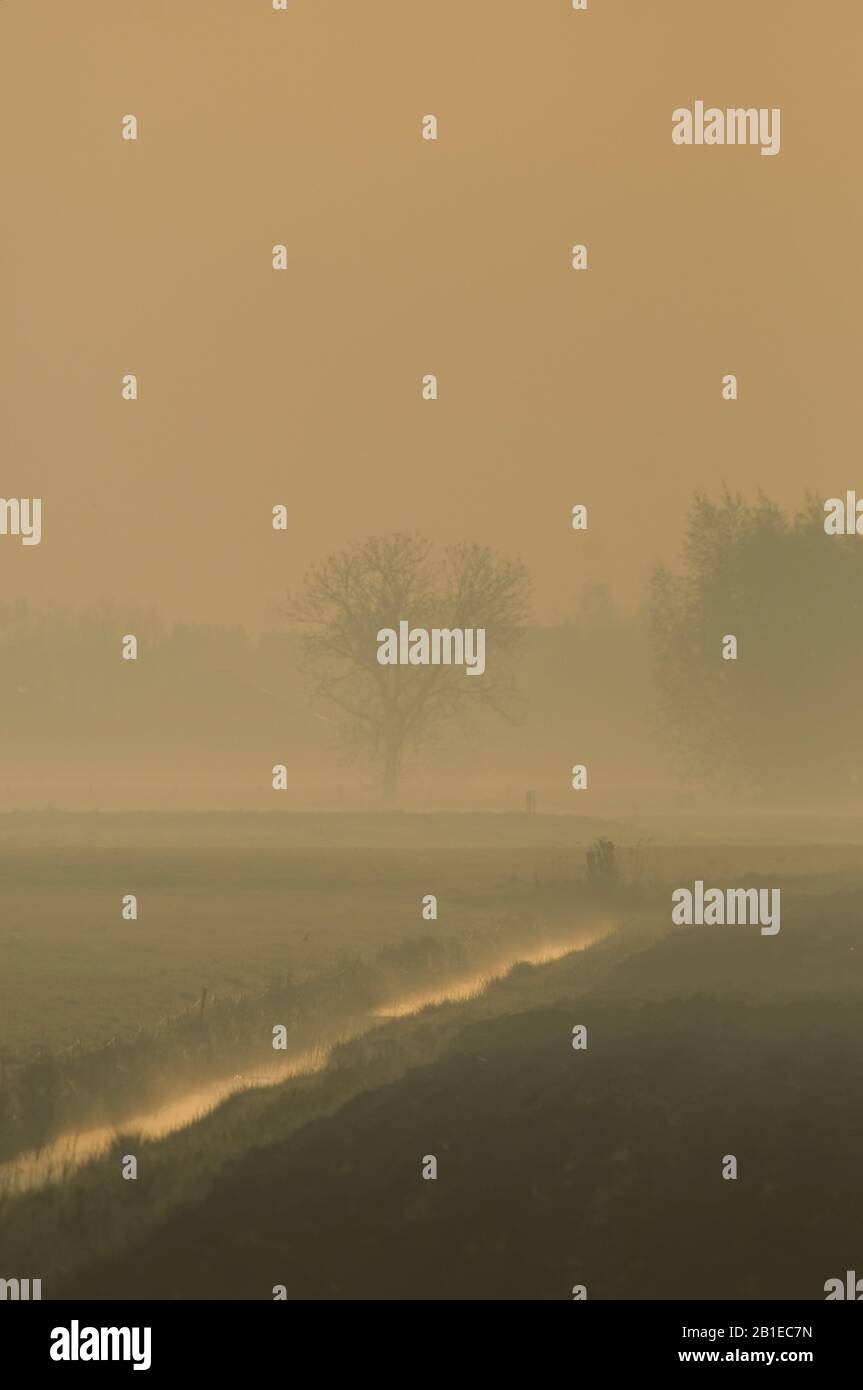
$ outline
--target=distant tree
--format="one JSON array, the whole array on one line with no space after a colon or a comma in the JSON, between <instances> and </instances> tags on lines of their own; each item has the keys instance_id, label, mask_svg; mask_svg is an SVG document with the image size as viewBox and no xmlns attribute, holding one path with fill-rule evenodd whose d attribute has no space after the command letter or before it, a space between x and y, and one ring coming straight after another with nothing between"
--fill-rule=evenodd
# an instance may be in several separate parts
<instances>
[{"instance_id":1,"label":"distant tree","mask_svg":"<svg viewBox=\"0 0 863 1390\"><path fill-rule=\"evenodd\" d=\"M863 649L859 634L863 609L863 539L825 534L823 505L813 497L791 518L762 494L752 505L726 489L715 503L700 491L694 497L684 538L682 569L675 574L661 566L652 577L649 608L656 677L666 732L689 776L722 780L769 795L783 794L791 787L829 786L834 792L853 789L861 770L849 752L858 742ZM731 633L738 638L738 660L722 660L722 638Z\"/></svg>"},{"instance_id":2,"label":"distant tree","mask_svg":"<svg viewBox=\"0 0 863 1390\"><path fill-rule=\"evenodd\" d=\"M314 697L332 708L350 745L367 753L378 764L384 797L391 798L396 794L405 752L441 737L455 718L473 707L512 717L516 692L509 673L509 660L528 615L531 583L526 567L478 544L459 544L436 554L430 542L419 536L397 533L360 542L330 555L308 571L297 594L289 596L281 611L302 632L303 665L312 678ZM486 628L486 670L482 676L468 677L461 666L381 666L378 661L378 631L397 627L402 619L413 627Z\"/></svg>"}]
</instances>

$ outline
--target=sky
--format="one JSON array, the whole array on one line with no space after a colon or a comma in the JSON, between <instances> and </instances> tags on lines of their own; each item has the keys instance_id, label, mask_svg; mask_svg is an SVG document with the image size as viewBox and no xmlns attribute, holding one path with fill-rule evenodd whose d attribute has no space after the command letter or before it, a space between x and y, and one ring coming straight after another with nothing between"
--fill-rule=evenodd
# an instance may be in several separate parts
<instances>
[{"instance_id":1,"label":"sky","mask_svg":"<svg viewBox=\"0 0 863 1390\"><path fill-rule=\"evenodd\" d=\"M607 583L624 606L638 603L654 564L675 562L693 489L762 489L786 506L862 486L858 358L861 220L859 58L863 13L855 0L731 0L713 5L685 0L595 0L580 14L565 0L368 0L362 3L292 0L283 14L265 0L6 0L0 7L0 108L7 215L0 275L3 495L43 497L43 542L34 548L0 536L2 596L83 607L108 600L182 620L268 628L309 565L356 539L393 530L420 531L439 544L475 539L526 561L535 579L536 619L550 624L570 614L585 583ZM755 148L680 148L671 143L671 111L696 102L781 108L781 153L768 159ZM138 375L139 400L121 400L123 374ZM588 246L588 271L570 268L572 244ZM722 401L722 376L738 375L739 400ZM438 375L439 400L421 399L423 374ZM586 533L569 525L575 503L589 506ZM271 508L288 506L288 530L272 531ZM288 270L272 270L273 244L288 246ZM425 114L438 117L438 141L420 139ZM122 117L138 118L138 141L121 140Z\"/></svg>"}]
</instances>

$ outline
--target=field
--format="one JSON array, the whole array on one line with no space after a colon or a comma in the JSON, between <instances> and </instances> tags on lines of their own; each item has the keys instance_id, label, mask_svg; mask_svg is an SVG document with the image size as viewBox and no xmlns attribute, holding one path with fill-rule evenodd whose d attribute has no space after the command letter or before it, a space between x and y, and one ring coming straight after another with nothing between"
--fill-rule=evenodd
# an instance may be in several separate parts
<instances>
[{"instance_id":1,"label":"field","mask_svg":"<svg viewBox=\"0 0 863 1390\"><path fill-rule=\"evenodd\" d=\"M473 847L451 847L465 827L436 817L365 823L333 817L330 846L313 844L320 827L291 823L283 844L266 843L284 828L252 819L245 849L220 843L212 828L187 817L164 846L164 823L132 848L108 817L78 846L54 828L53 842L0 850L4 1083L0 1095L0 1159L94 1125L107 1126L104 1152L45 1187L2 1199L7 1256L39 1267L53 1289L93 1297L266 1297L281 1283L292 1297L437 1296L557 1298L585 1279L596 1297L817 1297L825 1279L851 1266L856 1230L843 1235L863 1148L859 1115L849 1100L863 1055L858 1035L863 979L863 848L783 843L625 841L618 831L616 878L598 883L585 873L586 826L542 821L541 817L473 818ZM289 1057L320 1056L283 1084L240 1092L198 1121L156 1140L122 1132L129 1118L269 1058L273 1020L289 1024ZM710 884L781 887L782 931L768 939L752 927L671 929L670 890L700 877ZM120 1156L133 1151L142 1168L136 1184L118 1180ZM422 1183L418 1162L428 1152L440 1157L440 1182ZM722 1182L720 1160L730 1152L740 1158L740 1181ZM123 922L119 903L126 892L138 895L139 920ZM590 1046L582 1056L569 1045L574 1024L587 1025ZM426 894L438 898L437 920L421 915Z\"/></svg>"},{"instance_id":2,"label":"field","mask_svg":"<svg viewBox=\"0 0 863 1390\"><path fill-rule=\"evenodd\" d=\"M285 976L309 978L345 960L369 959L384 948L404 945L433 932L440 941L459 939L518 913L544 911L560 921L568 904L555 885L575 880L583 871L583 853L574 852L568 865L558 850L300 850L288 849L45 849L0 851L0 1008L6 1064L25 1061L39 1049L58 1050L80 1041L85 1047L132 1034L197 1003L206 987L209 1008L216 1000L258 990ZM130 892L138 899L138 920L124 921L121 900ZM422 898L429 893L438 897L437 921L422 919Z\"/></svg>"},{"instance_id":3,"label":"field","mask_svg":"<svg viewBox=\"0 0 863 1390\"><path fill-rule=\"evenodd\" d=\"M255 992L287 976L301 980L429 935L456 942L520 913L541 926L562 923L583 897L584 851L595 833L619 833L609 822L527 816L247 817L9 817L0 841L0 1057L8 1068L38 1054L126 1038L197 1005L206 988L208 1008L218 1000ZM863 874L863 846L775 844L617 842L623 876L644 907L665 915L668 887L701 878L718 883L739 876L795 878L804 893L827 882L835 889ZM438 896L438 917L432 924L422 918L422 898L429 893ZM122 899L132 892L138 899L137 921L122 920ZM251 844L241 849L222 842L234 835ZM26 836L40 845L9 843ZM315 844L326 833L336 844Z\"/></svg>"}]
</instances>

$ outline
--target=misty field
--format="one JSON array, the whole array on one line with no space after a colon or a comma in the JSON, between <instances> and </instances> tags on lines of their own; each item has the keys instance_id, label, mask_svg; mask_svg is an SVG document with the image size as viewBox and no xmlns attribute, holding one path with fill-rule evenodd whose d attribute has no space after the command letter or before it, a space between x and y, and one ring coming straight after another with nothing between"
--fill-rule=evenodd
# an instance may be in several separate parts
<instances>
[{"instance_id":1,"label":"misty field","mask_svg":"<svg viewBox=\"0 0 863 1390\"><path fill-rule=\"evenodd\" d=\"M544 846L494 848L314 846L255 844L247 848L113 844L10 846L0 849L0 1014L0 1159L83 1126L121 1121L200 1084L273 1064L273 1022L289 1028L291 1049L320 1046L355 1030L388 1000L490 970L556 938L587 930L595 917L595 896L584 890L584 851ZM137 898L137 919L124 920L121 906L130 892ZM437 899L436 915L422 915L430 894ZM195 818L182 818L182 829L195 832ZM111 817L97 827L111 834Z\"/></svg>"},{"instance_id":2,"label":"misty field","mask_svg":"<svg viewBox=\"0 0 863 1390\"><path fill-rule=\"evenodd\" d=\"M853 1087L863 1058L859 1027L863 974L859 935L863 883L788 875L782 930L774 939L743 929L672 931L629 905L619 926L596 944L550 964L519 967L477 996L379 1023L370 1033L337 1047L325 1069L267 1090L238 1095L200 1122L155 1143L117 1133L109 1154L57 1185L6 1203L3 1215L7 1251L36 1258L55 1292L85 1297L269 1298L273 1284L285 1284L290 1298L569 1298L571 1285L586 1281L592 1297L820 1297L824 1280L845 1269L862 1234L855 1196L863 1138ZM133 1201L117 1178L119 1156L131 1149L142 1163ZM441 1158L441 1182L422 1184L418 1156L431 1151ZM741 1163L739 1182L721 1182L721 1157L731 1151ZM588 1027L589 1049L576 1054L570 1045L573 1023Z\"/></svg>"},{"instance_id":3,"label":"misty field","mask_svg":"<svg viewBox=\"0 0 863 1390\"><path fill-rule=\"evenodd\" d=\"M311 843L274 845L271 823L262 843L239 849L223 843L195 846L194 835L215 840L220 818L171 817L171 831L192 841L178 846L159 844L159 818L100 817L103 844L9 845L0 846L0 1057L7 1066L22 1063L39 1052L99 1045L114 1037L123 1038L196 1006L207 989L207 1004L253 992L285 976L302 979L433 933L440 941L461 940L521 915L541 927L563 923L584 897L585 849L591 833L577 818L457 816L391 817L382 837L373 817L309 817L289 828ZM795 877L804 893L825 882L837 887L863 873L863 847L766 844L658 844L652 841L617 845L622 879L644 906L665 914L668 886L701 877L718 883L736 875ZM422 919L422 899L429 893L439 898L437 920ZM137 921L122 920L122 902L127 893L137 896ZM228 820L253 839L259 823L249 815ZM314 844L319 819L330 837L342 835L348 844ZM560 843L509 843L509 839L556 835ZM145 843L133 848L119 837L137 831ZM396 845L351 843L377 837L395 840ZM472 848L455 847L466 833L480 842ZM45 834L45 819L33 817L28 827ZM614 825L590 823L617 835Z\"/></svg>"},{"instance_id":4,"label":"misty field","mask_svg":"<svg viewBox=\"0 0 863 1390\"><path fill-rule=\"evenodd\" d=\"M460 938L519 911L547 910L559 919L567 907L554 882L582 873L583 852L567 866L559 850L433 851L162 849L0 850L0 1008L3 1056L7 1064L23 1061L39 1050L98 1044L115 1035L124 1037L198 1003L206 987L209 1003L261 989L278 977L312 977L342 960L364 959L389 946L403 945L432 931L439 939ZM431 892L439 898L437 921L422 920L422 898ZM131 892L138 898L138 920L122 920L122 899Z\"/></svg>"},{"instance_id":5,"label":"misty field","mask_svg":"<svg viewBox=\"0 0 863 1390\"><path fill-rule=\"evenodd\" d=\"M863 847L772 841L657 842L623 827L538 816L293 819L281 845L273 819L244 818L249 844L232 848L238 819L142 819L138 844L124 843L130 819L104 817L88 824L88 844L69 843L74 823L39 820L29 846L9 822L0 855L0 931L3 1082L0 1092L0 1161L98 1125L107 1132L104 1151L42 1188L0 1198L7 1251L83 1295L163 1296L169 1264L172 1296L260 1297L259 1280L287 1283L293 1297L352 1297L364 1266L379 1297L396 1297L393 1269L411 1279L404 1296L563 1297L586 1259L602 1296L672 1296L688 1289L686 1269L665 1259L666 1246L709 1247L697 1296L733 1288L741 1297L807 1296L806 1271L832 1257L863 1143L855 1110L842 1110L860 1062L857 1026L863 992ZM287 1026L290 1056L320 1059L272 1088L244 1091L166 1137L123 1136L123 1126L230 1074L272 1063L272 1021ZM671 928L670 892L698 877L712 885L781 886L782 930L769 938L752 926ZM757 1174L731 1218L705 1176L736 1144ZM416 1155L438 1148L458 1171L441 1204L413 1186ZM776 1232L741 1274L725 1244L727 1231L757 1231L761 1202ZM111 1175L130 1144L144 1166L131 1204ZM602 880L587 865L593 835L614 837L614 874ZM578 1021L590 1027L589 1065L573 1074L569 1033ZM814 1204L803 1247L788 1261L796 1203ZM443 1252L463 1247L456 1285ZM123 921L121 901L135 893L139 919ZM427 894L437 897L437 918L422 916ZM645 1252L627 1254L636 1228Z\"/></svg>"}]
</instances>

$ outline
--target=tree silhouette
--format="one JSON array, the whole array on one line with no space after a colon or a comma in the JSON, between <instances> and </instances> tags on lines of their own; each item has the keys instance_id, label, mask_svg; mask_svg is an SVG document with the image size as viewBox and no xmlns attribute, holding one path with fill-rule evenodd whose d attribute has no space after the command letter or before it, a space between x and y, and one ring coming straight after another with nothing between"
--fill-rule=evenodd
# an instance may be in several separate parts
<instances>
[{"instance_id":1,"label":"tree silhouette","mask_svg":"<svg viewBox=\"0 0 863 1390\"><path fill-rule=\"evenodd\" d=\"M857 638L863 613L863 540L825 534L823 505L811 496L793 517L761 494L752 505L725 489L716 503L702 493L695 494L684 538L682 568L676 575L661 567L652 577L649 608L658 688L669 736L690 776L725 782L769 796L819 784L835 793L853 793L860 771L849 751L857 743L863 660L863 646ZM738 638L738 660L726 661L721 658L722 638L728 633Z\"/></svg>"},{"instance_id":2,"label":"tree silhouette","mask_svg":"<svg viewBox=\"0 0 863 1390\"><path fill-rule=\"evenodd\" d=\"M510 660L529 612L530 578L524 565L477 544L459 544L438 552L421 536L398 533L368 539L332 554L308 570L297 594L289 596L281 611L300 630L303 667L312 678L314 697L331 707L352 749L365 751L378 764L384 796L392 799L398 787L405 750L440 738L455 719L472 708L490 709L511 719L516 693L509 674ZM383 666L378 663L378 631L397 627L402 619L413 627L484 628L486 632L486 670L482 676L467 678L463 666Z\"/></svg>"}]
</instances>

